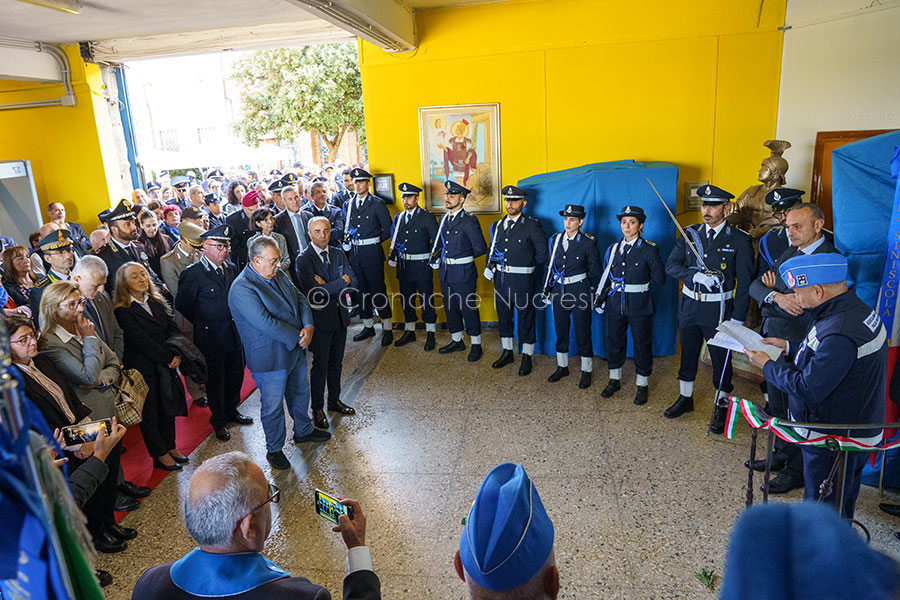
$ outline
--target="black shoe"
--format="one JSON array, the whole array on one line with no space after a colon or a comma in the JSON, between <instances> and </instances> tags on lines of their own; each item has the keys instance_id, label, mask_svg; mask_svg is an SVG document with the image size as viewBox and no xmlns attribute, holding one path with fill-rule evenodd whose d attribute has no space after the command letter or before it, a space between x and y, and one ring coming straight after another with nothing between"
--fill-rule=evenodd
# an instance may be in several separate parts
<instances>
[{"instance_id":1,"label":"black shoe","mask_svg":"<svg viewBox=\"0 0 900 600\"><path fill-rule=\"evenodd\" d=\"M582 371L580 380L578 386L581 389L586 389L590 387L592 382L592 372L588 371Z\"/></svg>"},{"instance_id":2,"label":"black shoe","mask_svg":"<svg viewBox=\"0 0 900 600\"><path fill-rule=\"evenodd\" d=\"M664 417L671 419L676 418L687 412L692 412L694 407L692 396L687 396L679 395L678 399L669 407L664 412Z\"/></svg>"},{"instance_id":3,"label":"black shoe","mask_svg":"<svg viewBox=\"0 0 900 600\"><path fill-rule=\"evenodd\" d=\"M125 481L117 486L117 490L123 494L135 498L143 498L148 496L151 492L151 488L137 485L128 481Z\"/></svg>"},{"instance_id":4,"label":"black shoe","mask_svg":"<svg viewBox=\"0 0 900 600\"><path fill-rule=\"evenodd\" d=\"M354 335L352 339L357 342L375 336L375 332L374 327L368 327L361 330L358 334Z\"/></svg>"},{"instance_id":5,"label":"black shoe","mask_svg":"<svg viewBox=\"0 0 900 600\"><path fill-rule=\"evenodd\" d=\"M312 417L312 422L315 428L322 430L327 430L329 426L328 420L326 415L324 411L320 409L314 409Z\"/></svg>"},{"instance_id":6,"label":"black shoe","mask_svg":"<svg viewBox=\"0 0 900 600\"><path fill-rule=\"evenodd\" d=\"M569 375L569 371L568 367L558 367L548 378L548 382L557 382L561 380L561 378Z\"/></svg>"},{"instance_id":7,"label":"black shoe","mask_svg":"<svg viewBox=\"0 0 900 600\"><path fill-rule=\"evenodd\" d=\"M783 471L769 481L769 494L784 494L796 489L804 487L804 482L802 474L797 474L790 471ZM760 485L760 491L764 487Z\"/></svg>"},{"instance_id":8,"label":"black shoe","mask_svg":"<svg viewBox=\"0 0 900 600\"><path fill-rule=\"evenodd\" d=\"M196 399L193 403L198 406L201 407L207 407L209 403L208 399L205 395L203 397Z\"/></svg>"},{"instance_id":9,"label":"black shoe","mask_svg":"<svg viewBox=\"0 0 900 600\"><path fill-rule=\"evenodd\" d=\"M185 464L189 463L189 458L182 454L178 453L174 456L170 451L169 456L177 463L181 464Z\"/></svg>"},{"instance_id":10,"label":"black shoe","mask_svg":"<svg viewBox=\"0 0 900 600\"><path fill-rule=\"evenodd\" d=\"M106 587L112 584L113 580L112 575L107 571L98 569L94 571L95 576L97 579L101 588Z\"/></svg>"},{"instance_id":11,"label":"black shoe","mask_svg":"<svg viewBox=\"0 0 900 600\"><path fill-rule=\"evenodd\" d=\"M521 358L521 362L518 373L519 376L525 376L531 373L532 369L532 356L528 354L523 354Z\"/></svg>"},{"instance_id":12,"label":"black shoe","mask_svg":"<svg viewBox=\"0 0 900 600\"><path fill-rule=\"evenodd\" d=\"M123 527L117 524L106 527L106 532L113 537L120 540L130 540L135 538L138 534L137 529Z\"/></svg>"},{"instance_id":13,"label":"black shoe","mask_svg":"<svg viewBox=\"0 0 900 600\"><path fill-rule=\"evenodd\" d=\"M471 347L470 352L467 358L468 362L476 362L482 358L483 352L481 344L472 344Z\"/></svg>"},{"instance_id":14,"label":"black shoe","mask_svg":"<svg viewBox=\"0 0 900 600\"><path fill-rule=\"evenodd\" d=\"M227 427L222 427L218 428L214 431L216 438L222 441L228 441L231 439L231 435Z\"/></svg>"},{"instance_id":15,"label":"black shoe","mask_svg":"<svg viewBox=\"0 0 900 600\"><path fill-rule=\"evenodd\" d=\"M401 336L394 344L395 347L401 347L411 342L416 341L416 334L412 331L406 329ZM433 334L428 334L431 335L433 341Z\"/></svg>"},{"instance_id":16,"label":"black shoe","mask_svg":"<svg viewBox=\"0 0 900 600\"><path fill-rule=\"evenodd\" d=\"M514 354L512 350L508 350L504 349L498 359L492 363L492 368L497 369L501 368L505 366L514 362Z\"/></svg>"},{"instance_id":17,"label":"black shoe","mask_svg":"<svg viewBox=\"0 0 900 600\"><path fill-rule=\"evenodd\" d=\"M390 346L393 342L393 332L389 330L384 330L382 334L381 345L383 347Z\"/></svg>"},{"instance_id":18,"label":"black shoe","mask_svg":"<svg viewBox=\"0 0 900 600\"><path fill-rule=\"evenodd\" d=\"M291 464L282 451L275 452L266 452L266 458L269 463L274 469L285 470L291 468Z\"/></svg>"},{"instance_id":19,"label":"black shoe","mask_svg":"<svg viewBox=\"0 0 900 600\"><path fill-rule=\"evenodd\" d=\"M637 386L637 391L634 400L634 405L642 405L647 403L648 399L648 386Z\"/></svg>"},{"instance_id":20,"label":"black shoe","mask_svg":"<svg viewBox=\"0 0 900 600\"><path fill-rule=\"evenodd\" d=\"M127 548L127 543L123 540L118 539L105 532L93 537L93 543L96 550L103 553L117 553L123 551Z\"/></svg>"},{"instance_id":21,"label":"black shoe","mask_svg":"<svg viewBox=\"0 0 900 600\"><path fill-rule=\"evenodd\" d=\"M466 347L464 342L460 340L461 341L452 341L448 344L442 347L438 350L440 354L446 354L455 352L464 351Z\"/></svg>"},{"instance_id":22,"label":"black shoe","mask_svg":"<svg viewBox=\"0 0 900 600\"><path fill-rule=\"evenodd\" d=\"M426 342L423 348L424 351L433 351L436 345L435 338L435 332L427 332L426 338Z\"/></svg>"},{"instance_id":23,"label":"black shoe","mask_svg":"<svg viewBox=\"0 0 900 600\"><path fill-rule=\"evenodd\" d=\"M120 512L129 512L140 508L140 503L136 498L117 492L114 510Z\"/></svg>"},{"instance_id":24,"label":"black shoe","mask_svg":"<svg viewBox=\"0 0 900 600\"><path fill-rule=\"evenodd\" d=\"M330 432L318 429L314 429L311 433L303 436L294 436L293 441L298 444L302 443L317 442L325 442L331 438L331 434Z\"/></svg>"},{"instance_id":25,"label":"black shoe","mask_svg":"<svg viewBox=\"0 0 900 600\"><path fill-rule=\"evenodd\" d=\"M348 307L348 317L353 318L359 315L360 311L361 310L359 305L355 305Z\"/></svg>"},{"instance_id":26,"label":"black shoe","mask_svg":"<svg viewBox=\"0 0 900 600\"><path fill-rule=\"evenodd\" d=\"M720 435L724 433L726 416L727 416L727 407L717 404L714 407L712 419L709 428L710 433Z\"/></svg>"},{"instance_id":27,"label":"black shoe","mask_svg":"<svg viewBox=\"0 0 900 600\"><path fill-rule=\"evenodd\" d=\"M884 512L893 516L900 517L900 505L884 503L880 503L879 508Z\"/></svg>"},{"instance_id":28,"label":"black shoe","mask_svg":"<svg viewBox=\"0 0 900 600\"><path fill-rule=\"evenodd\" d=\"M338 399L335 403L329 402L328 407L327 407L329 411L339 413L343 415L352 415L356 414L354 408L347 405Z\"/></svg>"},{"instance_id":29,"label":"black shoe","mask_svg":"<svg viewBox=\"0 0 900 600\"><path fill-rule=\"evenodd\" d=\"M786 464L786 460L776 454L772 458L770 465L770 471L779 471L783 470ZM750 468L758 472L765 472L765 459L757 459L753 461L752 466L749 460L744 463L745 467Z\"/></svg>"},{"instance_id":30,"label":"black shoe","mask_svg":"<svg viewBox=\"0 0 900 600\"><path fill-rule=\"evenodd\" d=\"M233 416L229 418L229 422L234 424L241 425L251 425L254 421L252 417L246 416L240 413L236 412Z\"/></svg>"},{"instance_id":31,"label":"black shoe","mask_svg":"<svg viewBox=\"0 0 900 600\"><path fill-rule=\"evenodd\" d=\"M159 469L163 470L170 471L182 470L182 465L176 462L172 465L166 465L160 461L156 458L153 458L153 467Z\"/></svg>"},{"instance_id":32,"label":"black shoe","mask_svg":"<svg viewBox=\"0 0 900 600\"><path fill-rule=\"evenodd\" d=\"M601 392L601 397L608 398L612 396L621 389L620 380L616 379L610 379L606 386Z\"/></svg>"}]
</instances>

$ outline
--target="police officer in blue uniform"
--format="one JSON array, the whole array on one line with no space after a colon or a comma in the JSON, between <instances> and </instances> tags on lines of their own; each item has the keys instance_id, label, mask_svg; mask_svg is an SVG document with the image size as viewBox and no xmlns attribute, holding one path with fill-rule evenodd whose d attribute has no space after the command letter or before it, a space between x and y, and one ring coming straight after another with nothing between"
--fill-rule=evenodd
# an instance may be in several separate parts
<instances>
[{"instance_id":1,"label":"police officer in blue uniform","mask_svg":"<svg viewBox=\"0 0 900 600\"><path fill-rule=\"evenodd\" d=\"M404 210L393 218L388 264L395 267L402 299L405 324L402 336L394 343L396 348L416 340L415 325L417 320L416 309L420 305L426 332L425 352L435 349L436 312L434 298L433 272L429 265L431 250L436 238L438 226L435 216L418 205L421 188L405 181L399 185Z\"/></svg>"},{"instance_id":2,"label":"police officer in blue uniform","mask_svg":"<svg viewBox=\"0 0 900 600\"><path fill-rule=\"evenodd\" d=\"M390 239L391 219L385 200L369 192L371 174L360 168L354 168L351 173L356 193L343 204L344 230L343 249L347 254L358 282L360 310L359 314L363 321L363 329L352 338L357 342L375 336L374 315L376 311L382 320L382 346L389 346L393 341L391 322L392 307L387 296L384 275L385 254L381 243Z\"/></svg>"},{"instance_id":3,"label":"police officer in blue uniform","mask_svg":"<svg viewBox=\"0 0 900 600\"><path fill-rule=\"evenodd\" d=\"M192 204L187 194L188 189L191 183L190 177L182 176L176 176L170 181L175 191L175 196L166 204L178 206L182 210L184 210L192 205Z\"/></svg>"},{"instance_id":4,"label":"police officer in blue uniform","mask_svg":"<svg viewBox=\"0 0 900 600\"><path fill-rule=\"evenodd\" d=\"M269 201L276 207L275 211L279 211L283 209L284 203L281 197L282 190L292 184L287 184L281 179L276 179L268 184L267 189L271 195ZM293 261L295 257L291 257Z\"/></svg>"},{"instance_id":5,"label":"police officer in blue uniform","mask_svg":"<svg viewBox=\"0 0 900 600\"><path fill-rule=\"evenodd\" d=\"M206 358L208 377L206 392L211 413L210 422L218 439L226 442L231 437L226 425L230 423L245 425L253 423L252 418L240 414L237 409L245 370L241 341L228 306L228 292L237 274L237 267L227 259L230 245L231 227L225 224L204 232L200 236L203 240L203 255L200 260L186 267L179 276L178 289L174 304L177 311L193 324L194 330L193 342Z\"/></svg>"},{"instance_id":6,"label":"police officer in blue uniform","mask_svg":"<svg viewBox=\"0 0 900 600\"><path fill-rule=\"evenodd\" d=\"M674 418L693 410L693 386L703 341L713 337L720 322L726 319L741 323L746 319L750 299L748 291L753 277L753 250L751 237L746 233L725 223L726 210L734 195L713 185L707 185L698 189L703 223L689 226L685 231L692 245L703 259L700 265L683 236L678 239L666 263L666 274L683 281L682 294L679 305L679 325L681 348L681 360L678 375L680 387L680 396L664 413L665 418ZM725 349L717 346L708 346L713 366L713 384L720 392L722 399L716 398L710 432L723 433L726 408L724 401L732 390L732 365Z\"/></svg>"},{"instance_id":7,"label":"police officer in blue uniform","mask_svg":"<svg viewBox=\"0 0 900 600\"><path fill-rule=\"evenodd\" d=\"M208 193L204 195L204 208L208 214L209 222L209 230L225 224L225 216L221 208L222 198L213 193Z\"/></svg>"},{"instance_id":8,"label":"police officer in blue uniform","mask_svg":"<svg viewBox=\"0 0 900 600\"><path fill-rule=\"evenodd\" d=\"M448 327L451 334L451 342L439 349L439 353L444 354L466 350L463 340L463 324L470 337L471 346L468 362L477 362L482 356L480 312L478 306L478 296L476 292L477 272L473 261L486 253L487 247L477 218L467 213L463 207L466 197L471 191L453 181L445 181L444 205L447 211L441 219L432 249L430 262L433 269L438 270Z\"/></svg>"},{"instance_id":9,"label":"police officer in blue uniform","mask_svg":"<svg viewBox=\"0 0 900 600\"><path fill-rule=\"evenodd\" d=\"M787 353L774 362L763 352L746 351L752 363L761 368L769 386L778 388L788 394L790 420L811 423L884 423L888 356L887 331L876 313L845 286L848 268L847 258L833 253L797 255L780 265L779 273L786 286L793 290L800 304L813 317L803 343L797 344L776 338L764 338L764 342L779 346ZM814 500L818 498L820 484L828 478L838 454L825 447L801 446L804 477L804 500ZM846 473L842 489L842 516L852 520L861 480L861 473L868 456L866 452L850 451L845 456ZM883 433L882 429L852 429L848 436L869 445L880 444ZM808 439L830 433L796 428L795 432ZM824 502L833 502L838 485L834 485ZM847 435L845 431L832 434Z\"/></svg>"},{"instance_id":10,"label":"police officer in blue uniform","mask_svg":"<svg viewBox=\"0 0 900 600\"><path fill-rule=\"evenodd\" d=\"M608 398L621 388L621 368L625 361L627 342L626 334L630 325L633 344L637 391L634 400L635 405L644 405L648 399L648 379L652 371L652 325L654 305L650 290L650 285L662 285L665 281L665 270L656 244L641 235L646 216L641 206L625 206L617 216L624 237L607 248L604 257L604 275L598 288L598 297L607 316L607 344L610 380L601 393L601 397Z\"/></svg>"},{"instance_id":11,"label":"police officer in blue uniform","mask_svg":"<svg viewBox=\"0 0 900 600\"><path fill-rule=\"evenodd\" d=\"M559 213L564 219L564 231L551 236L549 243L549 259L544 279L543 298L552 300L553 314L556 336L557 369L548 378L548 382L556 382L569 375L568 360L570 326L574 323L577 351L581 359L581 376L578 386L583 390L591 386L593 352L591 334L591 320L594 291L601 278L601 261L595 238L581 230L586 211L582 205L569 204Z\"/></svg>"},{"instance_id":12,"label":"police officer in blue uniform","mask_svg":"<svg viewBox=\"0 0 900 600\"><path fill-rule=\"evenodd\" d=\"M519 342L523 344L519 376L528 375L532 369L532 358L536 341L535 326L535 293L539 291L541 277L548 259L547 239L539 220L524 215L522 211L527 204L526 191L512 185L502 188L508 215L491 225L490 230L491 243L484 275L486 279L493 280L495 306L498 314L499 328L502 350L500 357L492 364L492 368L498 369L514 362L513 340L514 328L514 313L518 313Z\"/></svg>"}]
</instances>

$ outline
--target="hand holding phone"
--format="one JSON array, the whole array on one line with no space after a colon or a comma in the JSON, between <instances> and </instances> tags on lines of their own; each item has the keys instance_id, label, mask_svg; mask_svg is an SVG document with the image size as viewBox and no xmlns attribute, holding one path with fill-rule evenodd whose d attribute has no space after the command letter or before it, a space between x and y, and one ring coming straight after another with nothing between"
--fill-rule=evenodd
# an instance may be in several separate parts
<instances>
[{"instance_id":1,"label":"hand holding phone","mask_svg":"<svg viewBox=\"0 0 900 600\"><path fill-rule=\"evenodd\" d=\"M341 533L343 539L348 550L358 546L365 546L366 519L359 502L351 499L341 499L341 504L345 505L351 514L353 515L352 520L346 515L339 516L340 524L332 529L332 531Z\"/></svg>"},{"instance_id":2,"label":"hand holding phone","mask_svg":"<svg viewBox=\"0 0 900 600\"><path fill-rule=\"evenodd\" d=\"M338 498L331 496L317 489L315 491L315 506L317 514L330 521L336 525L340 524L340 515L346 515L352 520L354 516L352 507L346 506L340 502Z\"/></svg>"},{"instance_id":3,"label":"hand holding phone","mask_svg":"<svg viewBox=\"0 0 900 600\"><path fill-rule=\"evenodd\" d=\"M111 418L87 423L63 427L61 431L66 446L74 446L91 442L95 440L101 428L104 428L105 433L108 437L112 432Z\"/></svg>"}]
</instances>

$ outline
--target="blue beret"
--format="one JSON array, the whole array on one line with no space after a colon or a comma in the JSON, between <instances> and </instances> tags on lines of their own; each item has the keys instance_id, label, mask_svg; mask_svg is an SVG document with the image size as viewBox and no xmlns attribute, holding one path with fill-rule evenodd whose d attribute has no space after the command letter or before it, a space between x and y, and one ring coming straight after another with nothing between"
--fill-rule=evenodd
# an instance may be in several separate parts
<instances>
[{"instance_id":1,"label":"blue beret","mask_svg":"<svg viewBox=\"0 0 900 600\"><path fill-rule=\"evenodd\" d=\"M836 283L846 281L848 270L848 260L843 256L836 253L823 253L819 254L801 254L784 262L779 269L779 274L787 286L792 289L813 285Z\"/></svg>"},{"instance_id":2,"label":"blue beret","mask_svg":"<svg viewBox=\"0 0 900 600\"><path fill-rule=\"evenodd\" d=\"M445 182L445 186L447 193L452 194L459 194L465 196L472 192L466 188L454 181L449 180Z\"/></svg>"},{"instance_id":3,"label":"blue beret","mask_svg":"<svg viewBox=\"0 0 900 600\"><path fill-rule=\"evenodd\" d=\"M703 203L712 204L719 204L727 202L734 198L734 195L724 190L713 185L705 185L697 189L697 192Z\"/></svg>"},{"instance_id":4,"label":"blue beret","mask_svg":"<svg viewBox=\"0 0 900 600\"><path fill-rule=\"evenodd\" d=\"M462 565L470 578L483 588L494 591L508 590L517 587L531 579L547 561L553 548L554 529L532 482L521 465L503 463L493 468L484 479L466 521L459 548Z\"/></svg>"},{"instance_id":5,"label":"blue beret","mask_svg":"<svg viewBox=\"0 0 900 600\"><path fill-rule=\"evenodd\" d=\"M869 547L851 525L840 518L832 506L810 502L792 503L770 503L753 506L745 511L734 527L728 552L720 600L786 600L815 598L854 599L897 598L900 591L900 574L897 563L887 556Z\"/></svg>"}]
</instances>

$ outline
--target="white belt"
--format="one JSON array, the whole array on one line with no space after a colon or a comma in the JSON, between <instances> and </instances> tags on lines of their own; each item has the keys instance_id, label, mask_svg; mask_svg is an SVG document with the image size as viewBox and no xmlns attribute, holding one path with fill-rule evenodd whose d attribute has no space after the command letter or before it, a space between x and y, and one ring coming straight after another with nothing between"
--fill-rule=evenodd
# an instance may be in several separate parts
<instances>
[{"instance_id":1,"label":"white belt","mask_svg":"<svg viewBox=\"0 0 900 600\"><path fill-rule=\"evenodd\" d=\"M431 257L431 253L425 253L413 254L401 253L400 258L404 260L411 261L427 260Z\"/></svg>"},{"instance_id":2,"label":"white belt","mask_svg":"<svg viewBox=\"0 0 900 600\"><path fill-rule=\"evenodd\" d=\"M569 277L564 277L563 282L564 285L567 285L579 282L587 279L587 273L582 273Z\"/></svg>"},{"instance_id":3,"label":"white belt","mask_svg":"<svg viewBox=\"0 0 900 600\"><path fill-rule=\"evenodd\" d=\"M354 240L350 243L357 246L363 246L377 244L381 242L380 237L372 237L374 238L369 238Z\"/></svg>"},{"instance_id":4,"label":"white belt","mask_svg":"<svg viewBox=\"0 0 900 600\"><path fill-rule=\"evenodd\" d=\"M473 263L475 258L472 256L464 256L466 257L452 258L445 258L443 262L447 265L457 265Z\"/></svg>"},{"instance_id":5,"label":"white belt","mask_svg":"<svg viewBox=\"0 0 900 600\"><path fill-rule=\"evenodd\" d=\"M505 266L498 270L504 273L517 274L532 274L535 270L534 266L521 267L511 266Z\"/></svg>"},{"instance_id":6,"label":"white belt","mask_svg":"<svg viewBox=\"0 0 900 600\"><path fill-rule=\"evenodd\" d=\"M681 288L683 294L695 300L702 302L719 302L733 298L734 290L718 293L703 293L691 291L685 286Z\"/></svg>"}]
</instances>

